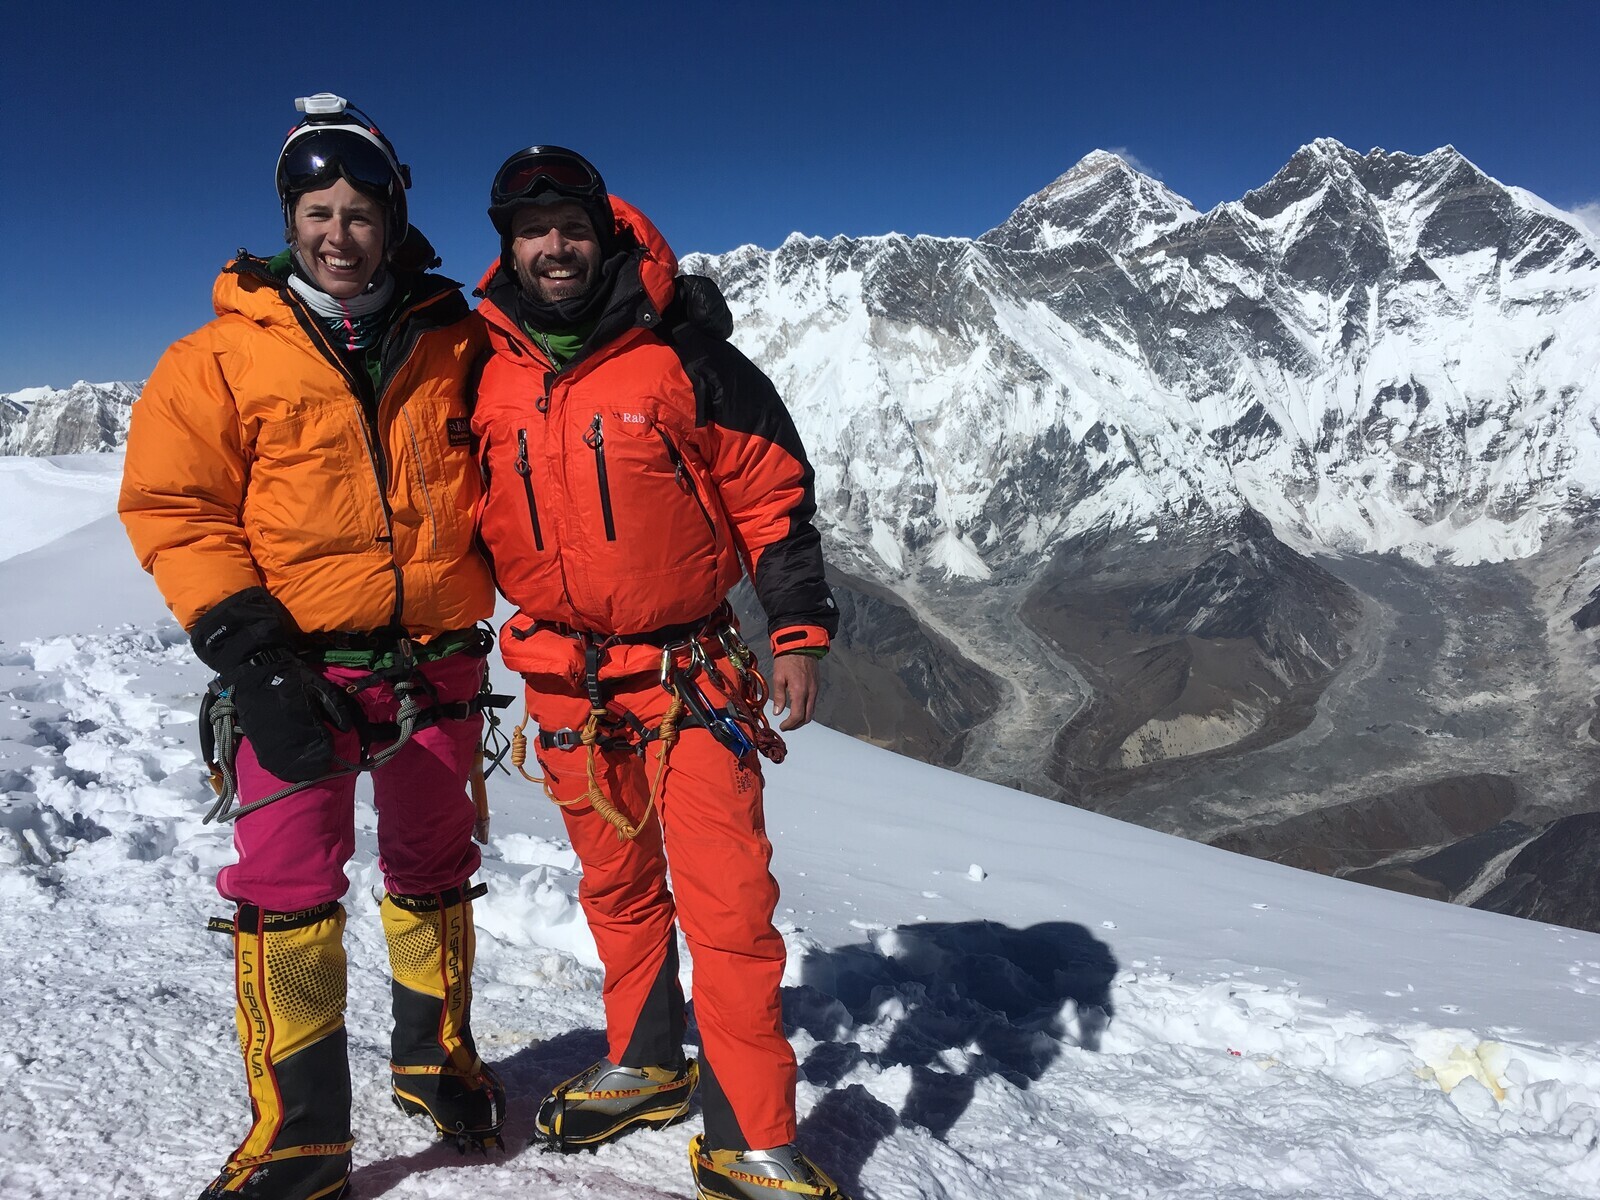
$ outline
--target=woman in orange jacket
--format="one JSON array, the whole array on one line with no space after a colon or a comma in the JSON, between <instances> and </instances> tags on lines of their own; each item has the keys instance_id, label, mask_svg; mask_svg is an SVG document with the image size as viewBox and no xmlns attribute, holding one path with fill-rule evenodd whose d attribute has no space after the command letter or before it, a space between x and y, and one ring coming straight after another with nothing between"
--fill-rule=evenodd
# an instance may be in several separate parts
<instances>
[{"instance_id":1,"label":"woman in orange jacket","mask_svg":"<svg viewBox=\"0 0 1600 1200\"><path fill-rule=\"evenodd\" d=\"M466 791L483 721L477 707L489 639L474 626L493 612L490 574L474 548L472 510L480 492L466 405L467 384L484 344L456 283L426 271L438 261L407 219L408 171L370 120L326 92L297 102L305 117L287 136L276 172L289 249L268 261L240 253L214 285L216 319L165 352L134 409L119 509L134 547L237 714L237 788L246 808L299 783L297 790L240 816L233 829L238 861L219 873L218 891L238 905L233 923L239 1028L253 1115L250 1131L201 1199L316 1200L345 1194L352 1140L345 1027L344 868L353 852L355 771L372 764L379 856L387 893L380 907L395 979L391 1077L397 1104L463 1141L493 1144L503 1121L504 1090L477 1054L469 1027L475 808Z\"/></svg>"}]
</instances>

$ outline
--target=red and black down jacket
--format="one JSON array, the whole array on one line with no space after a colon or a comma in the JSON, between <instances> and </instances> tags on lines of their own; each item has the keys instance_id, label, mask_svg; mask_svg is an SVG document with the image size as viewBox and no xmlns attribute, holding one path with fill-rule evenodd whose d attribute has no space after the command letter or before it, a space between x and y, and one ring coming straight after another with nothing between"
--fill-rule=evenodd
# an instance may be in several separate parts
<instances>
[{"instance_id":1,"label":"red and black down jacket","mask_svg":"<svg viewBox=\"0 0 1600 1200\"><path fill-rule=\"evenodd\" d=\"M824 577L811 468L788 410L767 377L732 345L693 326L662 319L674 297L675 256L650 221L613 196L619 239L632 247L597 326L579 355L559 371L516 322L516 282L496 264L478 287L492 351L482 373L472 420L485 486L477 526L501 592L520 609L502 641L509 663L534 622L549 622L600 635L638 636L700 620L715 611L746 572L768 617L774 653L827 646L839 619Z\"/></svg>"}]
</instances>

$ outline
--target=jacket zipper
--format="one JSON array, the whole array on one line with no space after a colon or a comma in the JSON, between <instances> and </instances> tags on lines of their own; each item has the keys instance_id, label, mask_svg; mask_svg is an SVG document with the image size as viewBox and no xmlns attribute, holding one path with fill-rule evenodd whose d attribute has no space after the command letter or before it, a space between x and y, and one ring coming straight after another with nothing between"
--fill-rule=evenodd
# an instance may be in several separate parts
<instances>
[{"instance_id":1,"label":"jacket zipper","mask_svg":"<svg viewBox=\"0 0 1600 1200\"><path fill-rule=\"evenodd\" d=\"M518 456L515 465L516 472L521 476L536 550L543 551L544 545L533 486L531 480L531 467L528 455L527 437L525 427L517 430Z\"/></svg>"},{"instance_id":2,"label":"jacket zipper","mask_svg":"<svg viewBox=\"0 0 1600 1200\"><path fill-rule=\"evenodd\" d=\"M400 416L404 421L415 461L418 480L421 485L421 494L431 533L431 549L436 554L439 549L439 522L433 503L425 465L425 460L414 423L408 410L402 406Z\"/></svg>"},{"instance_id":3,"label":"jacket zipper","mask_svg":"<svg viewBox=\"0 0 1600 1200\"><path fill-rule=\"evenodd\" d=\"M601 414L596 413L583 441L594 451L601 506L607 541L616 541L616 535L604 448L603 424Z\"/></svg>"},{"instance_id":4,"label":"jacket zipper","mask_svg":"<svg viewBox=\"0 0 1600 1200\"><path fill-rule=\"evenodd\" d=\"M371 451L380 477L382 504L395 584L395 593L391 624L403 628L404 592L404 573L394 554L393 514L387 495L389 464L383 449L378 422L382 401L390 383L397 377L414 354L420 343L423 331L416 321L417 315L433 301L429 299L409 307L395 316L380 347L380 380L373 390L373 402L371 414ZM388 361L396 345L394 337L403 330L402 353L391 365ZM413 432L413 441L420 475L423 460ZM423 478L423 498L431 513L432 506L427 491L427 481Z\"/></svg>"},{"instance_id":5,"label":"jacket zipper","mask_svg":"<svg viewBox=\"0 0 1600 1200\"><path fill-rule=\"evenodd\" d=\"M391 610L391 625L403 628L404 590L404 574L395 554L393 511L387 493L389 474L387 460L383 453L377 426L377 414L381 397L377 389L373 388L373 402L370 414L361 399L361 384L328 339L326 332L300 299L286 289L286 297L302 328L311 338L322 354L345 378L360 409L368 457L377 483L384 534L379 540L389 548L394 586L394 597ZM420 340L420 333L411 342L400 365L409 357ZM409 310L396 316L396 323L408 319L417 310Z\"/></svg>"},{"instance_id":6,"label":"jacket zipper","mask_svg":"<svg viewBox=\"0 0 1600 1200\"><path fill-rule=\"evenodd\" d=\"M684 492L693 497L715 542L716 526L688 470L686 463L665 429L656 424L655 429L662 441L674 469L675 480Z\"/></svg>"}]
</instances>

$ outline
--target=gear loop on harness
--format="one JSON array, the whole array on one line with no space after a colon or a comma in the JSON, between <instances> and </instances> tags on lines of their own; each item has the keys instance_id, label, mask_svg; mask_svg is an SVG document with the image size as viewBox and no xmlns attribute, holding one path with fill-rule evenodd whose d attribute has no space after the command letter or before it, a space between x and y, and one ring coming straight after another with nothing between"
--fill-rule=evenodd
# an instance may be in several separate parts
<instances>
[{"instance_id":1,"label":"gear loop on harness","mask_svg":"<svg viewBox=\"0 0 1600 1200\"><path fill-rule=\"evenodd\" d=\"M737 758L755 751L777 763L783 759L786 747L761 714L767 695L766 683L755 666L755 654L739 635L731 607L725 603L704 620L643 635L597 635L552 622L537 621L515 635L524 639L539 631L553 632L581 643L583 660L583 692L590 708L582 727L539 731L538 742L543 750L585 750L586 791L570 800L557 797L548 779L526 771L528 711L512 736L511 762L526 779L541 784L552 802L565 809L586 804L615 828L621 841L636 838L656 808L672 748L684 727L704 728ZM614 646L654 645L660 648L659 668L652 675L671 701L653 729L634 714L608 700L601 672L606 652ZM625 750L642 757L650 754L650 743L656 743L654 769L647 803L637 823L618 810L600 785L596 759L601 752ZM725 700L714 704L698 680L707 680ZM735 680L729 681L717 665L718 651L731 667Z\"/></svg>"},{"instance_id":2,"label":"gear loop on harness","mask_svg":"<svg viewBox=\"0 0 1600 1200\"><path fill-rule=\"evenodd\" d=\"M404 634L389 640L377 635L332 634L318 640L308 656L326 666L369 667L368 674L345 683L344 690L351 695L388 683L397 699L396 719L392 724L366 721L357 706L352 706L361 743L359 758L313 780L294 783L248 804L235 807L239 791L235 764L241 735L231 690L215 678L202 701L200 714L202 754L211 770L210 782L218 797L201 822L231 821L305 789L354 774L376 771L392 760L421 729L444 720L466 720L479 713L510 704L510 697L494 696L486 681L478 694L466 702L443 704L429 681L421 673L420 664L461 652L484 658L493 644L492 633L476 627L421 644ZM478 831L487 837L486 796L473 796L479 810ZM393 739L375 753L371 747L381 739L389 738Z\"/></svg>"},{"instance_id":3,"label":"gear loop on harness","mask_svg":"<svg viewBox=\"0 0 1600 1200\"><path fill-rule=\"evenodd\" d=\"M601 720L611 714L604 708L592 709L588 719L578 734L579 743L586 748L587 790L581 795L566 801L557 796L546 779L542 780L546 794L558 807L569 808L587 803L597 814L615 828L620 841L632 841L643 831L655 809L666 770L669 754L678 737L678 723L685 709L681 696L675 696L655 729L636 747L639 753L645 753L645 741L657 742L656 762L647 803L637 822L630 821L606 795L599 782L596 765L597 750L603 748L604 739L600 733Z\"/></svg>"}]
</instances>

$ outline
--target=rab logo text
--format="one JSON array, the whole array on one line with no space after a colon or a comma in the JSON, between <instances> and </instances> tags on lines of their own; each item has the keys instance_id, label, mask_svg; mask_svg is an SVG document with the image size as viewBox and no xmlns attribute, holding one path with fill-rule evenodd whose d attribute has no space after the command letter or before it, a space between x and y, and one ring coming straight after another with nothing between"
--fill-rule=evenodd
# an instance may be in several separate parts
<instances>
[{"instance_id":1,"label":"rab logo text","mask_svg":"<svg viewBox=\"0 0 1600 1200\"><path fill-rule=\"evenodd\" d=\"M471 444L470 419L465 417L450 417L446 421L448 444L452 446L463 446Z\"/></svg>"}]
</instances>

